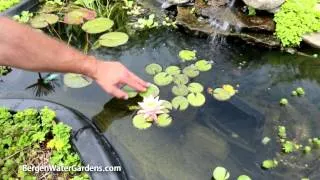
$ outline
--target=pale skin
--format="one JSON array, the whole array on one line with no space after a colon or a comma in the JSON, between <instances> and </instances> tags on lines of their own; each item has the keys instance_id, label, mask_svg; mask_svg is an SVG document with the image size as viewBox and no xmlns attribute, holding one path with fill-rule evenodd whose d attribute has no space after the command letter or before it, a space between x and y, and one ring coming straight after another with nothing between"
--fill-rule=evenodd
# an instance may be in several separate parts
<instances>
[{"instance_id":1,"label":"pale skin","mask_svg":"<svg viewBox=\"0 0 320 180\"><path fill-rule=\"evenodd\" d=\"M139 91L145 91L149 84L137 76L120 63L115 61L104 61L98 60L92 56L88 56L68 46L62 42L56 40L42 33L36 31L31 28L13 21L4 17L0 17L0 65L9 66L37 72L60 72L64 73L68 72L82 74L92 78L100 85L103 90L118 98L127 99L128 97L127 93L126 93L119 88L126 84Z\"/></svg>"}]
</instances>

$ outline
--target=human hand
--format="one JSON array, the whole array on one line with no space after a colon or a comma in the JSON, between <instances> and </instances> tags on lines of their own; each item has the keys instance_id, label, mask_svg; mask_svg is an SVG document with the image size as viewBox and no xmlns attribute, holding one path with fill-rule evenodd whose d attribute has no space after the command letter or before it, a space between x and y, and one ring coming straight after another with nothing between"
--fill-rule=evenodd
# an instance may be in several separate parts
<instances>
[{"instance_id":1,"label":"human hand","mask_svg":"<svg viewBox=\"0 0 320 180\"><path fill-rule=\"evenodd\" d=\"M146 82L127 69L125 66L118 62L113 61L109 62L103 61L96 61L96 69L94 74L93 77L96 81L105 91L118 98L127 99L128 99L128 94L120 89L123 85L128 85L133 88L139 91L146 91L146 89L149 85L150 84Z\"/></svg>"}]
</instances>

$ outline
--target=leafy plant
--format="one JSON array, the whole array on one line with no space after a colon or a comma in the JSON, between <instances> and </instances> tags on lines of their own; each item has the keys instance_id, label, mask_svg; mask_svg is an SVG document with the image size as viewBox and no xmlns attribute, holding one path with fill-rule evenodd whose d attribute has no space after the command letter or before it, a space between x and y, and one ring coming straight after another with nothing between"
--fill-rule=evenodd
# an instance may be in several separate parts
<instances>
[{"instance_id":1,"label":"leafy plant","mask_svg":"<svg viewBox=\"0 0 320 180\"><path fill-rule=\"evenodd\" d=\"M6 66L0 66L0 76L4 76L11 72L12 70L10 67Z\"/></svg>"},{"instance_id":2,"label":"leafy plant","mask_svg":"<svg viewBox=\"0 0 320 180\"><path fill-rule=\"evenodd\" d=\"M256 15L256 11L255 8L254 8L250 6L248 8L248 15L251 16L255 16Z\"/></svg>"},{"instance_id":3,"label":"leafy plant","mask_svg":"<svg viewBox=\"0 0 320 180\"><path fill-rule=\"evenodd\" d=\"M225 101L229 100L232 96L234 96L237 91L237 90L234 89L233 86L226 84L228 85L223 85L222 88L217 88L213 90L212 88L208 88L207 90L209 94L212 94L215 99L219 101Z\"/></svg>"},{"instance_id":4,"label":"leafy plant","mask_svg":"<svg viewBox=\"0 0 320 180\"><path fill-rule=\"evenodd\" d=\"M86 23L82 25L82 30L90 34L95 34L104 32L110 29L111 29L114 24L115 23L111 20L107 18L98 18L91 20L86 22Z\"/></svg>"},{"instance_id":5,"label":"leafy plant","mask_svg":"<svg viewBox=\"0 0 320 180\"><path fill-rule=\"evenodd\" d=\"M65 85L71 88L81 88L85 87L89 85L93 82L93 80L80 74L68 73L66 73L63 78L63 81Z\"/></svg>"},{"instance_id":6,"label":"leafy plant","mask_svg":"<svg viewBox=\"0 0 320 180\"><path fill-rule=\"evenodd\" d=\"M141 30L146 29L151 29L159 26L158 22L155 22L155 15L153 14L151 14L147 17L149 18L139 18L133 25L134 28L143 29Z\"/></svg>"},{"instance_id":7,"label":"leafy plant","mask_svg":"<svg viewBox=\"0 0 320 180\"><path fill-rule=\"evenodd\" d=\"M106 47L117 47L126 44L129 39L129 37L126 33L120 32L109 32L99 37L99 40L95 43L95 47L99 47L99 45Z\"/></svg>"},{"instance_id":8,"label":"leafy plant","mask_svg":"<svg viewBox=\"0 0 320 180\"><path fill-rule=\"evenodd\" d=\"M266 169L270 169L274 168L278 166L278 162L275 160L265 160L264 162L263 160L262 167Z\"/></svg>"},{"instance_id":9,"label":"leafy plant","mask_svg":"<svg viewBox=\"0 0 320 180\"><path fill-rule=\"evenodd\" d=\"M195 107L197 107L202 106L205 102L205 96L201 93L190 93L187 97L188 101L190 104L191 105Z\"/></svg>"},{"instance_id":10,"label":"leafy plant","mask_svg":"<svg viewBox=\"0 0 320 180\"><path fill-rule=\"evenodd\" d=\"M147 65L145 68L146 73L150 75L154 75L160 73L162 71L162 67L158 64L154 63Z\"/></svg>"},{"instance_id":11,"label":"leafy plant","mask_svg":"<svg viewBox=\"0 0 320 180\"><path fill-rule=\"evenodd\" d=\"M210 61L204 60L200 60L196 62L195 65L199 71L204 71L202 72L206 71L209 71L212 67L212 63L208 62Z\"/></svg>"},{"instance_id":12,"label":"leafy plant","mask_svg":"<svg viewBox=\"0 0 320 180\"><path fill-rule=\"evenodd\" d=\"M154 83L160 86L164 86L168 85L173 81L173 77L169 74L165 72L162 72L158 73L158 74L154 76Z\"/></svg>"},{"instance_id":13,"label":"leafy plant","mask_svg":"<svg viewBox=\"0 0 320 180\"><path fill-rule=\"evenodd\" d=\"M230 173L223 167L216 167L213 172L213 178L216 180L225 180L229 179L230 175Z\"/></svg>"},{"instance_id":14,"label":"leafy plant","mask_svg":"<svg viewBox=\"0 0 320 180\"><path fill-rule=\"evenodd\" d=\"M282 98L280 101L280 105L286 106L288 104L288 100L286 98Z\"/></svg>"},{"instance_id":15,"label":"leafy plant","mask_svg":"<svg viewBox=\"0 0 320 180\"><path fill-rule=\"evenodd\" d=\"M197 69L195 65L191 64L193 65L188 66L183 69L183 73L188 76L188 77L193 78L197 77L200 73L198 69Z\"/></svg>"},{"instance_id":16,"label":"leafy plant","mask_svg":"<svg viewBox=\"0 0 320 180\"><path fill-rule=\"evenodd\" d=\"M181 50L179 53L179 56L182 61L191 61L196 59L196 51L185 50Z\"/></svg>"},{"instance_id":17,"label":"leafy plant","mask_svg":"<svg viewBox=\"0 0 320 180\"><path fill-rule=\"evenodd\" d=\"M249 176L245 175L241 175L236 179L239 180L251 180L251 178Z\"/></svg>"},{"instance_id":18,"label":"leafy plant","mask_svg":"<svg viewBox=\"0 0 320 180\"><path fill-rule=\"evenodd\" d=\"M303 88L301 87L299 87L296 89L297 95L301 96L305 95L305 92Z\"/></svg>"},{"instance_id":19,"label":"leafy plant","mask_svg":"<svg viewBox=\"0 0 320 180\"><path fill-rule=\"evenodd\" d=\"M172 103L173 108L178 110L183 111L187 109L189 105L188 99L183 96L176 96L176 97L172 99L171 103Z\"/></svg>"},{"instance_id":20,"label":"leafy plant","mask_svg":"<svg viewBox=\"0 0 320 180\"><path fill-rule=\"evenodd\" d=\"M194 83L190 83L188 86L188 90L193 93L200 93L204 90L203 86L199 83L193 82Z\"/></svg>"},{"instance_id":21,"label":"leafy plant","mask_svg":"<svg viewBox=\"0 0 320 180\"><path fill-rule=\"evenodd\" d=\"M20 23L24 23L24 24L29 22L32 17L33 17L33 13L31 13L28 11L22 11L20 15L17 15L13 16L13 19L18 22Z\"/></svg>"},{"instance_id":22,"label":"leafy plant","mask_svg":"<svg viewBox=\"0 0 320 180\"><path fill-rule=\"evenodd\" d=\"M184 96L188 95L189 91L188 92L188 87L186 85L180 84L182 85L176 85L172 87L172 93L177 96Z\"/></svg>"},{"instance_id":23,"label":"leafy plant","mask_svg":"<svg viewBox=\"0 0 320 180\"><path fill-rule=\"evenodd\" d=\"M189 79L187 75L183 74L176 74L178 75L174 75L174 79L173 80L175 84L180 85L184 85L188 83L189 81Z\"/></svg>"},{"instance_id":24,"label":"leafy plant","mask_svg":"<svg viewBox=\"0 0 320 180\"><path fill-rule=\"evenodd\" d=\"M278 126L278 136L283 139L285 139L287 137L286 132L286 128L283 126Z\"/></svg>"},{"instance_id":25,"label":"leafy plant","mask_svg":"<svg viewBox=\"0 0 320 180\"><path fill-rule=\"evenodd\" d=\"M34 28L44 28L50 25L54 24L58 22L59 18L57 15L53 14L40 14L36 16L30 21L31 26Z\"/></svg>"},{"instance_id":26,"label":"leafy plant","mask_svg":"<svg viewBox=\"0 0 320 180\"><path fill-rule=\"evenodd\" d=\"M156 85L152 84L151 84L145 92L141 92L138 94L142 97L147 97L151 96L155 97L159 95L160 91L158 87Z\"/></svg>"},{"instance_id":27,"label":"leafy plant","mask_svg":"<svg viewBox=\"0 0 320 180\"><path fill-rule=\"evenodd\" d=\"M2 12L6 10L19 3L21 1L19 0L0 0L0 12Z\"/></svg>"},{"instance_id":28,"label":"leafy plant","mask_svg":"<svg viewBox=\"0 0 320 180\"><path fill-rule=\"evenodd\" d=\"M316 32L320 31L320 13L315 7L319 0L287 0L281 7L279 11L275 15L274 20L276 23L276 36L280 39L283 46L298 46L302 40L302 36L307 33Z\"/></svg>"},{"instance_id":29,"label":"leafy plant","mask_svg":"<svg viewBox=\"0 0 320 180\"><path fill-rule=\"evenodd\" d=\"M177 66L170 66L166 68L165 71L167 73L174 76L175 75L177 75L181 73L181 69Z\"/></svg>"}]
</instances>

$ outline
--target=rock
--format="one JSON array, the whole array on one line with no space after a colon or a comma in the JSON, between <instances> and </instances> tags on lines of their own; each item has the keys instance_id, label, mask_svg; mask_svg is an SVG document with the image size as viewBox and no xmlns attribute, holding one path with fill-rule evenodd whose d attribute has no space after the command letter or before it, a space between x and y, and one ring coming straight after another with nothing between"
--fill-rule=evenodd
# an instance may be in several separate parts
<instances>
[{"instance_id":1,"label":"rock","mask_svg":"<svg viewBox=\"0 0 320 180\"><path fill-rule=\"evenodd\" d=\"M227 0L208 0L207 4L212 7L217 7L226 6L227 5L229 1Z\"/></svg>"},{"instance_id":2,"label":"rock","mask_svg":"<svg viewBox=\"0 0 320 180\"><path fill-rule=\"evenodd\" d=\"M243 1L246 5L254 8L260 10L264 10L272 12L276 10L279 7L286 1L284 0L243 0Z\"/></svg>"},{"instance_id":3,"label":"rock","mask_svg":"<svg viewBox=\"0 0 320 180\"><path fill-rule=\"evenodd\" d=\"M190 2L190 0L167 0L162 4L161 8L166 9L174 5L180 5L185 4Z\"/></svg>"},{"instance_id":4,"label":"rock","mask_svg":"<svg viewBox=\"0 0 320 180\"><path fill-rule=\"evenodd\" d=\"M316 48L320 48L320 33L311 33L303 36L303 41L310 45L311 46Z\"/></svg>"}]
</instances>

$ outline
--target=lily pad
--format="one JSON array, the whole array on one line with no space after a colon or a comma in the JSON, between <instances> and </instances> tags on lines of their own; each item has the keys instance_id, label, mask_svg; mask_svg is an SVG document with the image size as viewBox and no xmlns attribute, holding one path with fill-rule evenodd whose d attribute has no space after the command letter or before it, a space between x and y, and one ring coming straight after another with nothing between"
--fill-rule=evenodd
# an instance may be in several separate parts
<instances>
[{"instance_id":1,"label":"lily pad","mask_svg":"<svg viewBox=\"0 0 320 180\"><path fill-rule=\"evenodd\" d=\"M132 98L137 96L138 92L134 89L130 87L127 85L125 86L121 89L127 93L129 98Z\"/></svg>"},{"instance_id":2,"label":"lily pad","mask_svg":"<svg viewBox=\"0 0 320 180\"><path fill-rule=\"evenodd\" d=\"M185 85L175 85L177 86L173 86L172 89L172 93L177 96L184 96L188 95L189 91L188 92L188 87Z\"/></svg>"},{"instance_id":3,"label":"lily pad","mask_svg":"<svg viewBox=\"0 0 320 180\"><path fill-rule=\"evenodd\" d=\"M201 93L190 93L187 97L188 101L190 104L191 105L195 107L197 107L202 106L205 102L205 96Z\"/></svg>"},{"instance_id":4,"label":"lily pad","mask_svg":"<svg viewBox=\"0 0 320 180\"><path fill-rule=\"evenodd\" d=\"M152 123L146 120L145 119L143 115L141 114L134 116L133 121L133 123L134 127L135 127L139 129L146 129L150 127L151 127Z\"/></svg>"},{"instance_id":5,"label":"lily pad","mask_svg":"<svg viewBox=\"0 0 320 180\"><path fill-rule=\"evenodd\" d=\"M88 21L84 24L83 23L82 30L90 34L95 34L104 32L110 29L114 24L114 22L108 18L98 18Z\"/></svg>"},{"instance_id":6,"label":"lily pad","mask_svg":"<svg viewBox=\"0 0 320 180\"><path fill-rule=\"evenodd\" d=\"M213 92L213 94L212 94L215 99L219 101L226 101L230 99L232 97L229 92L222 88L216 88Z\"/></svg>"},{"instance_id":7,"label":"lily pad","mask_svg":"<svg viewBox=\"0 0 320 180\"><path fill-rule=\"evenodd\" d=\"M168 114L162 114L160 115L159 115L156 121L155 121L158 126L162 127L166 127L171 124L172 120L172 117Z\"/></svg>"},{"instance_id":8,"label":"lily pad","mask_svg":"<svg viewBox=\"0 0 320 180\"><path fill-rule=\"evenodd\" d=\"M183 74L179 74L174 76L174 80L173 80L175 84L182 85L184 85L188 83L189 81L189 77L187 75Z\"/></svg>"},{"instance_id":9,"label":"lily pad","mask_svg":"<svg viewBox=\"0 0 320 180\"><path fill-rule=\"evenodd\" d=\"M185 50L181 50L179 53L179 56L182 61L188 61L195 60L196 58L196 51Z\"/></svg>"},{"instance_id":10,"label":"lily pad","mask_svg":"<svg viewBox=\"0 0 320 180\"><path fill-rule=\"evenodd\" d=\"M174 98L173 98L171 103L172 103L173 108L178 110L183 111L187 109L189 105L187 98L186 98L183 96L178 96Z\"/></svg>"},{"instance_id":11,"label":"lily pad","mask_svg":"<svg viewBox=\"0 0 320 180\"><path fill-rule=\"evenodd\" d=\"M129 37L126 33L120 32L109 32L99 37L98 44L99 44L106 47L116 47L121 45L126 44L129 39Z\"/></svg>"},{"instance_id":12,"label":"lily pad","mask_svg":"<svg viewBox=\"0 0 320 180\"><path fill-rule=\"evenodd\" d=\"M193 78L199 75L199 71L194 65L190 65L192 66L189 66L183 69L183 73L188 76L188 77Z\"/></svg>"},{"instance_id":13,"label":"lily pad","mask_svg":"<svg viewBox=\"0 0 320 180\"><path fill-rule=\"evenodd\" d=\"M49 25L54 24L58 22L59 18L57 15L53 14L40 14L36 16L30 21L31 26L34 28L44 28L48 26Z\"/></svg>"},{"instance_id":14,"label":"lily pad","mask_svg":"<svg viewBox=\"0 0 320 180\"><path fill-rule=\"evenodd\" d=\"M166 113L169 113L172 109L173 108L172 105L169 101L163 100L162 106L166 107L165 108L163 111Z\"/></svg>"},{"instance_id":15,"label":"lily pad","mask_svg":"<svg viewBox=\"0 0 320 180\"><path fill-rule=\"evenodd\" d=\"M275 160L265 160L264 162L263 160L262 167L266 169L270 169L274 168L278 166L278 162Z\"/></svg>"},{"instance_id":16,"label":"lily pad","mask_svg":"<svg viewBox=\"0 0 320 180\"><path fill-rule=\"evenodd\" d=\"M143 97L147 97L151 96L155 97L159 95L160 91L158 87L156 85L152 84L151 84L145 92L140 92L139 95Z\"/></svg>"},{"instance_id":17,"label":"lily pad","mask_svg":"<svg viewBox=\"0 0 320 180\"><path fill-rule=\"evenodd\" d=\"M209 61L205 60L200 60L196 62L195 65L199 71L204 71L202 72L206 71L209 71L212 67L212 65Z\"/></svg>"},{"instance_id":18,"label":"lily pad","mask_svg":"<svg viewBox=\"0 0 320 180\"><path fill-rule=\"evenodd\" d=\"M93 80L80 74L68 73L66 73L63 80L65 85L71 88L81 88L85 87L89 85L93 82Z\"/></svg>"},{"instance_id":19,"label":"lily pad","mask_svg":"<svg viewBox=\"0 0 320 180\"><path fill-rule=\"evenodd\" d=\"M84 19L89 20L93 20L96 16L96 12L88 9L82 8L80 9L74 10L70 12L67 13L64 17L64 23L72 25L78 25L83 23L84 21Z\"/></svg>"},{"instance_id":20,"label":"lily pad","mask_svg":"<svg viewBox=\"0 0 320 180\"><path fill-rule=\"evenodd\" d=\"M170 66L168 67L167 67L165 71L169 74L171 75L175 75L180 74L181 70L178 66Z\"/></svg>"},{"instance_id":21,"label":"lily pad","mask_svg":"<svg viewBox=\"0 0 320 180\"><path fill-rule=\"evenodd\" d=\"M204 87L199 83L193 82L195 83L190 83L188 86L188 90L193 93L201 93L204 89Z\"/></svg>"},{"instance_id":22,"label":"lily pad","mask_svg":"<svg viewBox=\"0 0 320 180\"><path fill-rule=\"evenodd\" d=\"M173 77L167 73L165 72L161 72L154 76L154 80L155 84L156 84L160 86L164 86L168 85L173 81Z\"/></svg>"},{"instance_id":23,"label":"lily pad","mask_svg":"<svg viewBox=\"0 0 320 180\"><path fill-rule=\"evenodd\" d=\"M216 180L225 180L229 179L230 175L230 173L223 167L216 167L213 172L213 178Z\"/></svg>"},{"instance_id":24,"label":"lily pad","mask_svg":"<svg viewBox=\"0 0 320 180\"><path fill-rule=\"evenodd\" d=\"M222 86L222 88L230 94L230 96L236 95L234 94L238 91L234 89L234 87L228 84L225 85Z\"/></svg>"},{"instance_id":25,"label":"lily pad","mask_svg":"<svg viewBox=\"0 0 320 180\"><path fill-rule=\"evenodd\" d=\"M162 69L161 65L154 63L147 65L145 68L146 73L150 75L154 75L161 72L162 70Z\"/></svg>"}]
</instances>

